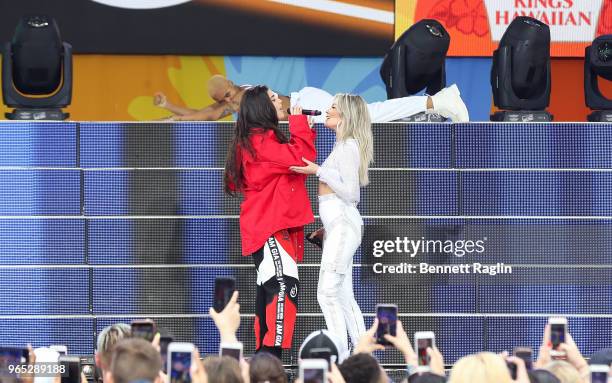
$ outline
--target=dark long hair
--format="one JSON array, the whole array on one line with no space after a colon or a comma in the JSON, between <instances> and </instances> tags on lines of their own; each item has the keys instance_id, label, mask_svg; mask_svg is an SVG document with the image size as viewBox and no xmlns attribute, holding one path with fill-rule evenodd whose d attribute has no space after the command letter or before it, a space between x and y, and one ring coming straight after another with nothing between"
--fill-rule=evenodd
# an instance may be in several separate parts
<instances>
[{"instance_id":1,"label":"dark long hair","mask_svg":"<svg viewBox=\"0 0 612 383\"><path fill-rule=\"evenodd\" d=\"M231 196L243 190L243 174L241 153L246 151L255 157L255 154L249 138L253 128L261 128L265 130L273 130L278 140L283 143L288 142L287 137L279 130L277 112L268 95L268 89L264 84L249 88L245 91L242 97L234 132L229 148L225 166L224 179L224 191Z\"/></svg>"}]
</instances>

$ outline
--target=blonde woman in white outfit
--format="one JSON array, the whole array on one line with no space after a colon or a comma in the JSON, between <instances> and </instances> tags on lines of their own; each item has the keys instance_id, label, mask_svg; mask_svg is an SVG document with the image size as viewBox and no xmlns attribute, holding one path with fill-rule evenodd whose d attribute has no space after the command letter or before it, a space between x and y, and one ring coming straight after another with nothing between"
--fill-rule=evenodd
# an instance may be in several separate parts
<instances>
[{"instance_id":1,"label":"blonde woman in white outfit","mask_svg":"<svg viewBox=\"0 0 612 383\"><path fill-rule=\"evenodd\" d=\"M291 170L305 174L316 174L319 178L319 212L324 228L323 251L317 293L318 300L326 321L328 330L337 335L348 349L347 331L350 336L352 344L356 344L365 331L363 315L354 297L352 283L352 273L353 257L361 242L363 231L363 221L357 208L360 198L360 187L368 184L368 168L373 158L373 142L370 118L367 105L360 96L347 94L337 94L331 107L327 110L324 125L336 132L336 140L333 150L321 166L306 160L307 166L290 168Z\"/></svg>"}]
</instances>

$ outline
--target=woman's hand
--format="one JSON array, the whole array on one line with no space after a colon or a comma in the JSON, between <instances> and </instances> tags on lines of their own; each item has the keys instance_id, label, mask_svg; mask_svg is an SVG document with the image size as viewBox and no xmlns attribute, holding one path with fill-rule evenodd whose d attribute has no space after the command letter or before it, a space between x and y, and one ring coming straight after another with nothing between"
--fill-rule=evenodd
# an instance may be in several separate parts
<instances>
[{"instance_id":1,"label":"woman's hand","mask_svg":"<svg viewBox=\"0 0 612 383\"><path fill-rule=\"evenodd\" d=\"M299 167L297 166L292 166L288 169L297 173L305 174L309 175L310 174L316 174L319 168L319 165L306 159L302 157L302 160L308 165Z\"/></svg>"},{"instance_id":2,"label":"woman's hand","mask_svg":"<svg viewBox=\"0 0 612 383\"><path fill-rule=\"evenodd\" d=\"M298 105L297 105L290 107L290 114L293 115L301 115L302 113L302 107Z\"/></svg>"}]
</instances>

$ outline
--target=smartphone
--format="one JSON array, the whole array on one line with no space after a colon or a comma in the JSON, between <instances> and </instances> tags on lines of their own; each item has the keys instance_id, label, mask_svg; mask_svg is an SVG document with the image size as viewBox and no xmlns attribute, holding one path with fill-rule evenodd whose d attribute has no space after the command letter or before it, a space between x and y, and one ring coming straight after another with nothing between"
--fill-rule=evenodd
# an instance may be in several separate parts
<instances>
[{"instance_id":1,"label":"smartphone","mask_svg":"<svg viewBox=\"0 0 612 383\"><path fill-rule=\"evenodd\" d=\"M608 378L610 371L610 366L606 365L591 365L590 368L591 383L608 383Z\"/></svg>"},{"instance_id":2,"label":"smartphone","mask_svg":"<svg viewBox=\"0 0 612 383\"><path fill-rule=\"evenodd\" d=\"M195 346L191 343L173 342L168 345L167 358L168 379L169 383L191 383L191 378L190 372L193 350L194 352Z\"/></svg>"},{"instance_id":3,"label":"smartphone","mask_svg":"<svg viewBox=\"0 0 612 383\"><path fill-rule=\"evenodd\" d=\"M79 356L69 355L60 355L58 361L59 366L65 366L62 368L64 372L61 375L61 383L81 383L81 362Z\"/></svg>"},{"instance_id":4,"label":"smartphone","mask_svg":"<svg viewBox=\"0 0 612 383\"><path fill-rule=\"evenodd\" d=\"M309 359L323 359L327 361L329 370L327 371L331 371L331 367L332 363L336 363L335 362L335 355L332 355L331 349L326 347L321 347L323 348L313 348L310 350L310 354ZM333 358L334 360L332 360L332 356Z\"/></svg>"},{"instance_id":5,"label":"smartphone","mask_svg":"<svg viewBox=\"0 0 612 383\"><path fill-rule=\"evenodd\" d=\"M161 337L160 338L160 353L162 361L162 370L166 375L167 373L167 357L168 345L175 340L170 336L163 336Z\"/></svg>"},{"instance_id":6,"label":"smartphone","mask_svg":"<svg viewBox=\"0 0 612 383\"><path fill-rule=\"evenodd\" d=\"M562 355L565 353L556 350L560 344L565 342L566 335L567 331L567 318L561 317L551 317L548 321L550 328L550 338L552 345L551 356L557 356Z\"/></svg>"},{"instance_id":7,"label":"smartphone","mask_svg":"<svg viewBox=\"0 0 612 383\"><path fill-rule=\"evenodd\" d=\"M532 369L533 365L532 360L532 348L528 347L515 347L513 350L513 355L523 360L525 364L525 366L528 371Z\"/></svg>"},{"instance_id":8,"label":"smartphone","mask_svg":"<svg viewBox=\"0 0 612 383\"><path fill-rule=\"evenodd\" d=\"M299 362L299 377L303 383L328 383L327 374L329 366L328 362L323 359L304 359Z\"/></svg>"},{"instance_id":9,"label":"smartphone","mask_svg":"<svg viewBox=\"0 0 612 383\"><path fill-rule=\"evenodd\" d=\"M153 320L149 319L140 319L138 320L133 320L131 323L131 331L132 337L137 338L141 338L146 340L152 342L157 332L156 324Z\"/></svg>"},{"instance_id":10,"label":"smartphone","mask_svg":"<svg viewBox=\"0 0 612 383\"><path fill-rule=\"evenodd\" d=\"M16 377L18 374L14 372L15 366L19 365L23 365L28 363L29 353L27 348L19 347L0 347L0 377L7 376Z\"/></svg>"},{"instance_id":11,"label":"smartphone","mask_svg":"<svg viewBox=\"0 0 612 383\"><path fill-rule=\"evenodd\" d=\"M315 236L311 238L311 236L314 232L315 231L308 233L305 237L308 241L320 249L322 249L323 245L323 241L321 237L319 236Z\"/></svg>"},{"instance_id":12,"label":"smartphone","mask_svg":"<svg viewBox=\"0 0 612 383\"><path fill-rule=\"evenodd\" d=\"M391 304L380 304L376 306L376 311L378 322L378 326L377 330L376 339L377 343L385 346L392 345L384 337L385 334L389 334L396 337L396 330L397 316L398 310L397 305Z\"/></svg>"},{"instance_id":13,"label":"smartphone","mask_svg":"<svg viewBox=\"0 0 612 383\"><path fill-rule=\"evenodd\" d=\"M430 331L425 331L421 332L415 332L414 336L415 342L415 349L417 354L418 368L420 372L429 371L430 357L427 353L427 348L431 348L435 347L435 334Z\"/></svg>"},{"instance_id":14,"label":"smartphone","mask_svg":"<svg viewBox=\"0 0 612 383\"><path fill-rule=\"evenodd\" d=\"M219 350L219 356L229 356L239 361L242 357L243 348L243 344L240 342L221 342Z\"/></svg>"},{"instance_id":15,"label":"smartphone","mask_svg":"<svg viewBox=\"0 0 612 383\"><path fill-rule=\"evenodd\" d=\"M517 379L517 366L516 364L512 362L506 361L507 366L509 370L510 375L513 381Z\"/></svg>"},{"instance_id":16,"label":"smartphone","mask_svg":"<svg viewBox=\"0 0 612 383\"><path fill-rule=\"evenodd\" d=\"M49 348L54 350L58 352L59 355L67 355L68 353L67 346L65 345L50 345Z\"/></svg>"},{"instance_id":17,"label":"smartphone","mask_svg":"<svg viewBox=\"0 0 612 383\"><path fill-rule=\"evenodd\" d=\"M215 280L214 296L213 309L217 312L221 312L225 307L232 297L233 293L236 289L235 284L236 286L235 279L231 277L217 277Z\"/></svg>"}]
</instances>

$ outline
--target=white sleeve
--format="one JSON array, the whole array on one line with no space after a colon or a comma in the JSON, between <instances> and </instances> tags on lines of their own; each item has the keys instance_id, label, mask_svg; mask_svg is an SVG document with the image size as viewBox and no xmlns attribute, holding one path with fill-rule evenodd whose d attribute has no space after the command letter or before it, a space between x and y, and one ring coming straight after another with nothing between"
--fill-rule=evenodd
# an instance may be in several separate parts
<instances>
[{"instance_id":1,"label":"white sleeve","mask_svg":"<svg viewBox=\"0 0 612 383\"><path fill-rule=\"evenodd\" d=\"M334 150L338 151L336 155L338 170L329 168L318 167L317 175L320 180L325 183L342 199L349 202L358 202L360 189L359 180L359 172L360 158L357 143L354 141L345 141L337 146Z\"/></svg>"}]
</instances>

